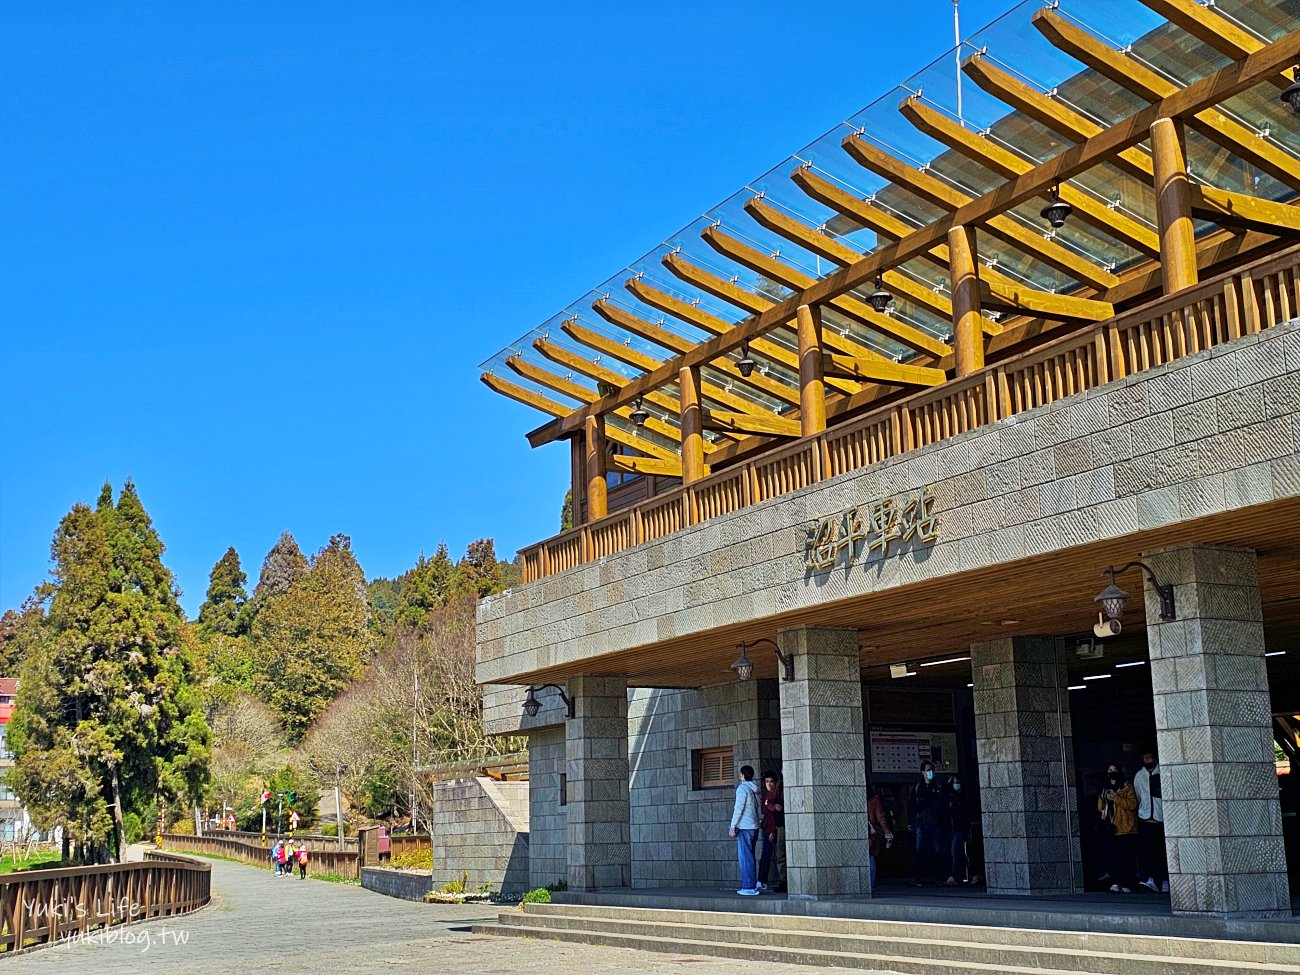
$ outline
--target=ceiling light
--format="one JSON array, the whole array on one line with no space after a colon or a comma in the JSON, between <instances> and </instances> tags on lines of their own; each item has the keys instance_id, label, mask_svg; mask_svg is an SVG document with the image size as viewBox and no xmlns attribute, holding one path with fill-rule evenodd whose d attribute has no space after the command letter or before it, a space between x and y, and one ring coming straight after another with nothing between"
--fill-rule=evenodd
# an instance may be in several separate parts
<instances>
[{"instance_id":1,"label":"ceiling light","mask_svg":"<svg viewBox=\"0 0 1300 975\"><path fill-rule=\"evenodd\" d=\"M1063 226L1073 211L1073 207L1067 202L1060 199L1060 181L1054 184L1049 192L1049 203L1041 211L1041 215L1049 224L1051 228L1057 229Z\"/></svg>"},{"instance_id":2,"label":"ceiling light","mask_svg":"<svg viewBox=\"0 0 1300 975\"><path fill-rule=\"evenodd\" d=\"M1085 681L1108 679L1113 675L1109 673L1104 674L1088 675L1081 678Z\"/></svg>"},{"instance_id":3,"label":"ceiling light","mask_svg":"<svg viewBox=\"0 0 1300 975\"><path fill-rule=\"evenodd\" d=\"M1115 669L1142 666L1146 666L1146 661L1140 660L1136 661L1132 661L1114 664Z\"/></svg>"},{"instance_id":4,"label":"ceiling light","mask_svg":"<svg viewBox=\"0 0 1300 975\"><path fill-rule=\"evenodd\" d=\"M883 276L878 276L875 283L875 289L867 296L867 301L874 311L883 314L886 310L893 298L892 294L883 288Z\"/></svg>"},{"instance_id":5,"label":"ceiling light","mask_svg":"<svg viewBox=\"0 0 1300 975\"><path fill-rule=\"evenodd\" d=\"M628 416L637 427L643 427L646 423L650 416L649 411L642 406L642 397L637 397L633 402L631 411Z\"/></svg>"},{"instance_id":6,"label":"ceiling light","mask_svg":"<svg viewBox=\"0 0 1300 975\"><path fill-rule=\"evenodd\" d=\"M1079 684L1081 685L1071 685L1067 686L1067 690L1073 691L1082 690L1086 689L1086 685Z\"/></svg>"},{"instance_id":7,"label":"ceiling light","mask_svg":"<svg viewBox=\"0 0 1300 975\"><path fill-rule=\"evenodd\" d=\"M1285 655L1287 651L1271 651L1264 654L1265 657L1273 657Z\"/></svg>"},{"instance_id":8,"label":"ceiling light","mask_svg":"<svg viewBox=\"0 0 1300 975\"><path fill-rule=\"evenodd\" d=\"M741 355L736 364L739 372L741 376L747 378L751 376L757 364L750 354L748 342L743 342L740 351Z\"/></svg>"},{"instance_id":9,"label":"ceiling light","mask_svg":"<svg viewBox=\"0 0 1300 975\"><path fill-rule=\"evenodd\" d=\"M1292 70L1293 84L1283 91L1279 98L1292 109L1293 113L1300 114L1300 65L1298 65Z\"/></svg>"},{"instance_id":10,"label":"ceiling light","mask_svg":"<svg viewBox=\"0 0 1300 975\"><path fill-rule=\"evenodd\" d=\"M971 660L971 655L962 656L938 660L921 662L918 666L925 667L943 665Z\"/></svg>"}]
</instances>

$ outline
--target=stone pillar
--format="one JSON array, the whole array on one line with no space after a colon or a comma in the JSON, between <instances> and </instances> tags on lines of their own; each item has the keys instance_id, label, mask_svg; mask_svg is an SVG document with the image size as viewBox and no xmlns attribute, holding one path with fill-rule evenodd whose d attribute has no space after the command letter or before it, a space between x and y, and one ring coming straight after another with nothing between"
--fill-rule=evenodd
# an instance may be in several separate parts
<instances>
[{"instance_id":1,"label":"stone pillar","mask_svg":"<svg viewBox=\"0 0 1300 975\"><path fill-rule=\"evenodd\" d=\"M988 893L1038 896L1081 890L1076 791L1065 656L1053 638L1016 636L971 646L977 751Z\"/></svg>"},{"instance_id":2,"label":"stone pillar","mask_svg":"<svg viewBox=\"0 0 1300 975\"><path fill-rule=\"evenodd\" d=\"M1143 554L1160 583L1174 585L1176 621L1160 621L1159 602L1148 579L1146 583L1146 616L1173 911L1228 918L1291 916L1273 747L1271 716L1256 555L1252 550L1190 545Z\"/></svg>"},{"instance_id":3,"label":"stone pillar","mask_svg":"<svg viewBox=\"0 0 1300 975\"><path fill-rule=\"evenodd\" d=\"M576 701L576 716L566 721L568 866L567 883L573 891L630 887L631 843L629 797L628 713L626 677L611 675L586 675L568 679L568 695Z\"/></svg>"},{"instance_id":4,"label":"stone pillar","mask_svg":"<svg viewBox=\"0 0 1300 975\"><path fill-rule=\"evenodd\" d=\"M856 630L796 628L780 631L777 639L784 653L794 655L796 681L780 683L782 758L785 793L788 891L790 899L817 899L844 895L861 896L870 892L866 813L864 732L859 654Z\"/></svg>"}]
</instances>

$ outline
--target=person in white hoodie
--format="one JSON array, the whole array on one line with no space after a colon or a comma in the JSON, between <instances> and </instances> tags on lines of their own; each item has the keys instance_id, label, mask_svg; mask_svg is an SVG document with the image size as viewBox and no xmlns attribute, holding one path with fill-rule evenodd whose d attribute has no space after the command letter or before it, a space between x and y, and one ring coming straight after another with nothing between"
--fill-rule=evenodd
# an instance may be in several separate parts
<instances>
[{"instance_id":1,"label":"person in white hoodie","mask_svg":"<svg viewBox=\"0 0 1300 975\"><path fill-rule=\"evenodd\" d=\"M1146 877L1140 883L1153 892L1168 892L1169 887L1163 816L1163 806L1160 769L1155 752L1147 752L1142 757L1143 767L1135 774L1133 784L1139 803L1137 812L1139 832L1139 877Z\"/></svg>"},{"instance_id":2,"label":"person in white hoodie","mask_svg":"<svg viewBox=\"0 0 1300 975\"><path fill-rule=\"evenodd\" d=\"M737 784L735 802L730 823L729 835L736 840L741 883L741 888L736 892L743 896L755 896L759 895L755 858L755 842L762 822L761 803L758 785L754 781L754 768L748 764L740 768L740 778Z\"/></svg>"}]
</instances>

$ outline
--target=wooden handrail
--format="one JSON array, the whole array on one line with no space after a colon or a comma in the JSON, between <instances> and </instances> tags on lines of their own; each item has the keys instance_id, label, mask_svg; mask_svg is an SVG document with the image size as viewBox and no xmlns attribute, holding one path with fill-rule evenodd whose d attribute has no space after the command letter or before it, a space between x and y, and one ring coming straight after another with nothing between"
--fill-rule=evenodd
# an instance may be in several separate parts
<instances>
[{"instance_id":1,"label":"wooden handrail","mask_svg":"<svg viewBox=\"0 0 1300 975\"><path fill-rule=\"evenodd\" d=\"M745 488L739 507L757 504L803 486L767 492L758 473L786 463L799 466L787 480L815 483L845 471L828 462L832 443L887 421L892 427L887 451L873 463L1060 399L1300 316L1300 249L1299 245L1051 340L963 378L914 393L814 435L786 443L685 486L674 488L592 523L577 527L519 551L526 583L562 570L542 556L580 537L579 564L664 536L644 530L647 514L676 504L683 529L695 523L700 494L739 476ZM630 545L593 555L590 533L623 520L628 520ZM918 421L928 428L918 444L914 427ZM800 464L800 454L808 454L808 462ZM1023 376L1025 386L1014 385Z\"/></svg>"}]
</instances>

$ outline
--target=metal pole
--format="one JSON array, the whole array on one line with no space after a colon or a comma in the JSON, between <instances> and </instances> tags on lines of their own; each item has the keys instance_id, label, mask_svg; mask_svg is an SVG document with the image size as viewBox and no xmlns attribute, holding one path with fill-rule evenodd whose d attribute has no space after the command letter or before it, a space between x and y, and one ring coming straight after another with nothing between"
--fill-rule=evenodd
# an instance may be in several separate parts
<instances>
[{"instance_id":1,"label":"metal pole","mask_svg":"<svg viewBox=\"0 0 1300 975\"><path fill-rule=\"evenodd\" d=\"M344 847L344 832L343 819L341 813L340 784L340 772L336 769L335 801L336 809L336 827L338 846L339 851L343 853Z\"/></svg>"},{"instance_id":2,"label":"metal pole","mask_svg":"<svg viewBox=\"0 0 1300 975\"><path fill-rule=\"evenodd\" d=\"M412 732L412 761L410 802L411 814L411 825L412 835L417 831L416 800L416 770L418 766L417 727L419 685L418 676L418 662L413 648L412 662L413 666L413 687Z\"/></svg>"},{"instance_id":3,"label":"metal pole","mask_svg":"<svg viewBox=\"0 0 1300 975\"><path fill-rule=\"evenodd\" d=\"M962 100L961 41L959 18L959 0L953 0L953 10L955 57L956 91L956 104L958 121L964 123Z\"/></svg>"}]
</instances>

